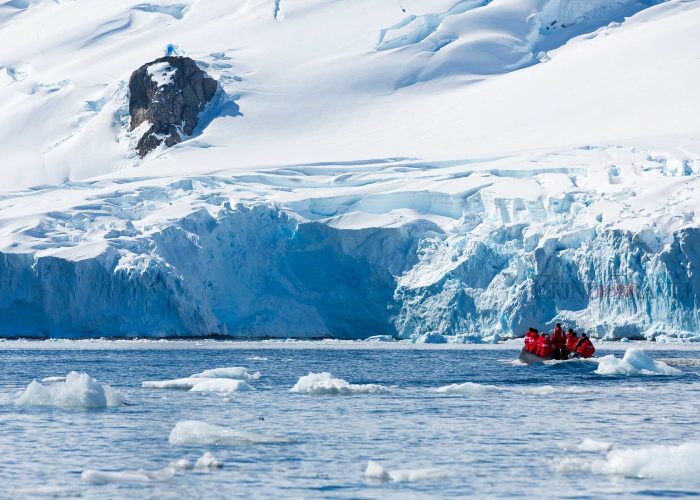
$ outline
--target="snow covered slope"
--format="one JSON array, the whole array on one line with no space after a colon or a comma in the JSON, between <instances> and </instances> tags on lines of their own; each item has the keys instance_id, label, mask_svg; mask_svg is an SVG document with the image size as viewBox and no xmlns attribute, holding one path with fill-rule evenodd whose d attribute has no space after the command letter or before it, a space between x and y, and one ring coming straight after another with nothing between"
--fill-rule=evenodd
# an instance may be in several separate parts
<instances>
[{"instance_id":1,"label":"snow covered slope","mask_svg":"<svg viewBox=\"0 0 700 500\"><path fill-rule=\"evenodd\" d=\"M696 89L700 76L700 1L602 0L415 0L376 2L361 0L194 1L175 4L85 0L10 0L0 4L0 335L148 335L333 336L356 338L379 334L412 338L434 331L459 338L521 332L523 327L564 321L602 336L696 336L700 330L700 228L694 213L700 205L700 95ZM129 132L127 82L132 70L166 53L187 54L219 82L226 95L204 112L193 137L170 149L157 150L141 161L132 150L138 138Z\"/></svg>"}]
</instances>

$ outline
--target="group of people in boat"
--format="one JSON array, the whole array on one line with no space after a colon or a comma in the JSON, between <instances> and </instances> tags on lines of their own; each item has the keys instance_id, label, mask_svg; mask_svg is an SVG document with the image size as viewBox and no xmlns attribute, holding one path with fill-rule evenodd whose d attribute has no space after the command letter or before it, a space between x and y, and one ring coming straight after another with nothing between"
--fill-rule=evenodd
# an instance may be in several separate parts
<instances>
[{"instance_id":1,"label":"group of people in boat","mask_svg":"<svg viewBox=\"0 0 700 500\"><path fill-rule=\"evenodd\" d=\"M543 358L551 359L564 360L571 358L591 358L595 352L595 348L587 335L583 332L580 337L573 329L569 328L565 336L561 323L557 323L551 335L544 333L540 333L536 328L530 328L524 337L525 351L529 352Z\"/></svg>"}]
</instances>

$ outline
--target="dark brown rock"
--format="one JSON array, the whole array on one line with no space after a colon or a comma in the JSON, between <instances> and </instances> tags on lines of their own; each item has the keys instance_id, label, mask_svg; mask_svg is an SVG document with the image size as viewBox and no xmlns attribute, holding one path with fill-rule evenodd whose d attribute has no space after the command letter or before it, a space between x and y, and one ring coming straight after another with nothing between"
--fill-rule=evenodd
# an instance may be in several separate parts
<instances>
[{"instance_id":1,"label":"dark brown rock","mask_svg":"<svg viewBox=\"0 0 700 500\"><path fill-rule=\"evenodd\" d=\"M191 136L198 124L198 115L217 93L218 83L198 67L193 59L185 57L170 56L157 59L142 66L132 73L129 82L130 99L129 108L131 119L131 131L146 121L152 125L141 137L136 148L138 154L141 158L164 142L168 147L180 142L187 136Z\"/></svg>"}]
</instances>

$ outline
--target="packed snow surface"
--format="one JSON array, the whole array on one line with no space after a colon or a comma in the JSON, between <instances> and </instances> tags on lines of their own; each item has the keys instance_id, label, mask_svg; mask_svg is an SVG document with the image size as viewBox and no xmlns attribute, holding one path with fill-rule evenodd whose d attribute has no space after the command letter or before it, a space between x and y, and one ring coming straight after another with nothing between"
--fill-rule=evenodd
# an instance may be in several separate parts
<instances>
[{"instance_id":1,"label":"packed snow surface","mask_svg":"<svg viewBox=\"0 0 700 500\"><path fill-rule=\"evenodd\" d=\"M630 348L625 353L622 359L610 355L600 358L598 366L595 372L600 375L648 376L664 375L669 376L678 376L683 375L682 371L669 365L662 361L657 361L653 359L642 350L634 348Z\"/></svg>"},{"instance_id":2,"label":"packed snow surface","mask_svg":"<svg viewBox=\"0 0 700 500\"><path fill-rule=\"evenodd\" d=\"M118 0L98 4L90 1L14 1L0 4L0 266L0 335L61 337L223 335L251 338L399 338L428 343L498 339L560 322L601 338L693 338L700 332L700 227L696 215L700 200L700 95L697 91L700 2L677 0L457 0L329 2L325 0L259 2L191 1L167 5ZM222 87L221 95L200 116L200 126L188 140L139 159L132 149L138 138L129 126L127 82L132 71L166 54L191 56ZM167 85L174 74L164 65L149 67L158 85Z\"/></svg>"},{"instance_id":3,"label":"packed snow surface","mask_svg":"<svg viewBox=\"0 0 700 500\"><path fill-rule=\"evenodd\" d=\"M106 384L100 384L97 380L86 373L72 371L65 377L51 377L41 382L35 380L30 383L16 402L17 405L26 406L49 406L69 408L81 408L90 409L122 406L126 403L119 393Z\"/></svg>"},{"instance_id":4,"label":"packed snow surface","mask_svg":"<svg viewBox=\"0 0 700 500\"><path fill-rule=\"evenodd\" d=\"M344 395L362 393L375 393L387 391L387 388L381 385L375 384L352 384L343 379L335 378L328 372L316 373L311 372L308 375L300 377L296 384L290 390L289 392L320 395L327 394L342 394Z\"/></svg>"},{"instance_id":5,"label":"packed snow surface","mask_svg":"<svg viewBox=\"0 0 700 500\"><path fill-rule=\"evenodd\" d=\"M277 444L290 442L287 439L236 430L200 421L192 420L186 421L179 421L171 431L169 437L169 442L173 445L190 446L229 445L233 446L257 444Z\"/></svg>"}]
</instances>

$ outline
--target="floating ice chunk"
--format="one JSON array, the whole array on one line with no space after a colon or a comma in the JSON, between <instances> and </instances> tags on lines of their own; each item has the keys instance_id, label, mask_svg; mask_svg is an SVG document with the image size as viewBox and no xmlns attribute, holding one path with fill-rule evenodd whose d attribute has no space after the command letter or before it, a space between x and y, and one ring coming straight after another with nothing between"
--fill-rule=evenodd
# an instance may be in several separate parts
<instances>
[{"instance_id":1,"label":"floating ice chunk","mask_svg":"<svg viewBox=\"0 0 700 500\"><path fill-rule=\"evenodd\" d=\"M589 438L586 438L580 443L576 445L561 444L560 447L565 450L573 450L585 452L595 452L604 453L610 451L612 448L612 443L597 440Z\"/></svg>"},{"instance_id":2,"label":"floating ice chunk","mask_svg":"<svg viewBox=\"0 0 700 500\"><path fill-rule=\"evenodd\" d=\"M396 340L390 335L374 335L376 336L371 336L366 339L364 339L368 342L393 342Z\"/></svg>"},{"instance_id":3,"label":"floating ice chunk","mask_svg":"<svg viewBox=\"0 0 700 500\"><path fill-rule=\"evenodd\" d=\"M175 469L180 470L192 470L194 467L192 463L188 460L184 458L176 461L171 462L169 466Z\"/></svg>"},{"instance_id":4,"label":"floating ice chunk","mask_svg":"<svg viewBox=\"0 0 700 500\"><path fill-rule=\"evenodd\" d=\"M260 444L278 444L291 442L287 439L240 431L207 423L200 421L190 420L188 421L179 421L171 431L169 437L170 444L183 446L192 445L237 445Z\"/></svg>"},{"instance_id":5,"label":"floating ice chunk","mask_svg":"<svg viewBox=\"0 0 700 500\"><path fill-rule=\"evenodd\" d=\"M203 381L201 378L194 378L189 377L185 378L159 381L145 381L141 384L143 388L168 389L189 390Z\"/></svg>"},{"instance_id":6,"label":"floating ice chunk","mask_svg":"<svg viewBox=\"0 0 700 500\"><path fill-rule=\"evenodd\" d=\"M424 343L425 344L445 344L448 342L446 337L436 332L429 332L415 338L415 343L420 344Z\"/></svg>"},{"instance_id":7,"label":"floating ice chunk","mask_svg":"<svg viewBox=\"0 0 700 500\"><path fill-rule=\"evenodd\" d=\"M312 394L343 394L366 393L374 393L383 392L388 389L382 385L374 384L352 384L342 379L337 378L333 378L331 374L326 372L316 373L312 372L305 376L300 377L296 384L290 390L290 392Z\"/></svg>"},{"instance_id":8,"label":"floating ice chunk","mask_svg":"<svg viewBox=\"0 0 700 500\"><path fill-rule=\"evenodd\" d=\"M383 481L389 481L390 477L387 471L377 462L369 460L364 474L366 478L374 480Z\"/></svg>"},{"instance_id":9,"label":"floating ice chunk","mask_svg":"<svg viewBox=\"0 0 700 500\"><path fill-rule=\"evenodd\" d=\"M625 353L622 359L617 358L613 355L611 355L600 358L598 367L594 372L600 375L652 376L657 375L678 376L684 373L680 370L676 369L663 362L654 360L643 351L635 348L630 348Z\"/></svg>"},{"instance_id":10,"label":"floating ice chunk","mask_svg":"<svg viewBox=\"0 0 700 500\"><path fill-rule=\"evenodd\" d=\"M612 448L612 443L597 440L589 438L585 438L577 447L578 451L590 452L609 452Z\"/></svg>"},{"instance_id":11,"label":"floating ice chunk","mask_svg":"<svg viewBox=\"0 0 700 500\"><path fill-rule=\"evenodd\" d=\"M400 469L389 471L385 470L378 462L373 461L369 461L365 470L365 478L377 481L408 482L441 478L449 475L448 471L436 468L414 469Z\"/></svg>"},{"instance_id":12,"label":"floating ice chunk","mask_svg":"<svg viewBox=\"0 0 700 500\"><path fill-rule=\"evenodd\" d=\"M216 378L214 379L201 379L202 382L195 384L190 390L190 392L213 392L224 393L241 392L254 391L255 389L244 381L243 380L223 379Z\"/></svg>"},{"instance_id":13,"label":"floating ice chunk","mask_svg":"<svg viewBox=\"0 0 700 500\"><path fill-rule=\"evenodd\" d=\"M65 382L66 378L65 376L49 376L51 377L46 377L41 380L42 383L50 383Z\"/></svg>"},{"instance_id":14,"label":"floating ice chunk","mask_svg":"<svg viewBox=\"0 0 700 500\"><path fill-rule=\"evenodd\" d=\"M253 381L260 378L260 372L252 372L244 367L223 367L203 371L184 378L158 381L144 381L141 386L145 388L167 389L190 390L194 392L223 392L227 393L232 392L249 391L254 389L244 381Z\"/></svg>"},{"instance_id":15,"label":"floating ice chunk","mask_svg":"<svg viewBox=\"0 0 700 500\"><path fill-rule=\"evenodd\" d=\"M223 467L223 463L216 459L214 455L210 452L205 452L197 461L194 468L201 469L212 469L219 468Z\"/></svg>"},{"instance_id":16,"label":"floating ice chunk","mask_svg":"<svg viewBox=\"0 0 700 500\"><path fill-rule=\"evenodd\" d=\"M190 377L194 378L220 378L244 380L257 380L261 377L259 372L250 372L246 367L225 367L221 368L217 368L206 370L200 373L195 374Z\"/></svg>"},{"instance_id":17,"label":"floating ice chunk","mask_svg":"<svg viewBox=\"0 0 700 500\"><path fill-rule=\"evenodd\" d=\"M652 478L665 480L696 481L700 473L700 442L688 442L678 445L660 445L612 450L608 452L605 460L587 460L575 457L567 457L555 466L556 470L563 473L580 472L589 472L600 474L617 475L634 478Z\"/></svg>"},{"instance_id":18,"label":"floating ice chunk","mask_svg":"<svg viewBox=\"0 0 700 500\"><path fill-rule=\"evenodd\" d=\"M114 472L94 470L86 470L81 473L81 479L85 482L93 484L122 483L144 483L152 481L166 481L172 479L175 474L175 469L171 467L167 467L158 471L148 471L142 470L134 471Z\"/></svg>"},{"instance_id":19,"label":"floating ice chunk","mask_svg":"<svg viewBox=\"0 0 700 500\"><path fill-rule=\"evenodd\" d=\"M482 394L501 390L500 387L493 385L481 384L470 382L466 382L461 384L452 384L438 388L435 392L449 394Z\"/></svg>"},{"instance_id":20,"label":"floating ice chunk","mask_svg":"<svg viewBox=\"0 0 700 500\"><path fill-rule=\"evenodd\" d=\"M70 372L63 381L55 377L45 385L35 380L30 383L16 402L17 405L28 406L50 406L72 408L99 408L123 406L126 402L120 394L107 385L100 384L96 379L83 372Z\"/></svg>"},{"instance_id":21,"label":"floating ice chunk","mask_svg":"<svg viewBox=\"0 0 700 500\"><path fill-rule=\"evenodd\" d=\"M700 474L700 442L688 442L678 445L660 445L637 448L623 449L610 451L607 456L607 460L603 463L593 463L592 470L596 472L639 478L653 478L671 480L681 480L697 482L697 478Z\"/></svg>"}]
</instances>

